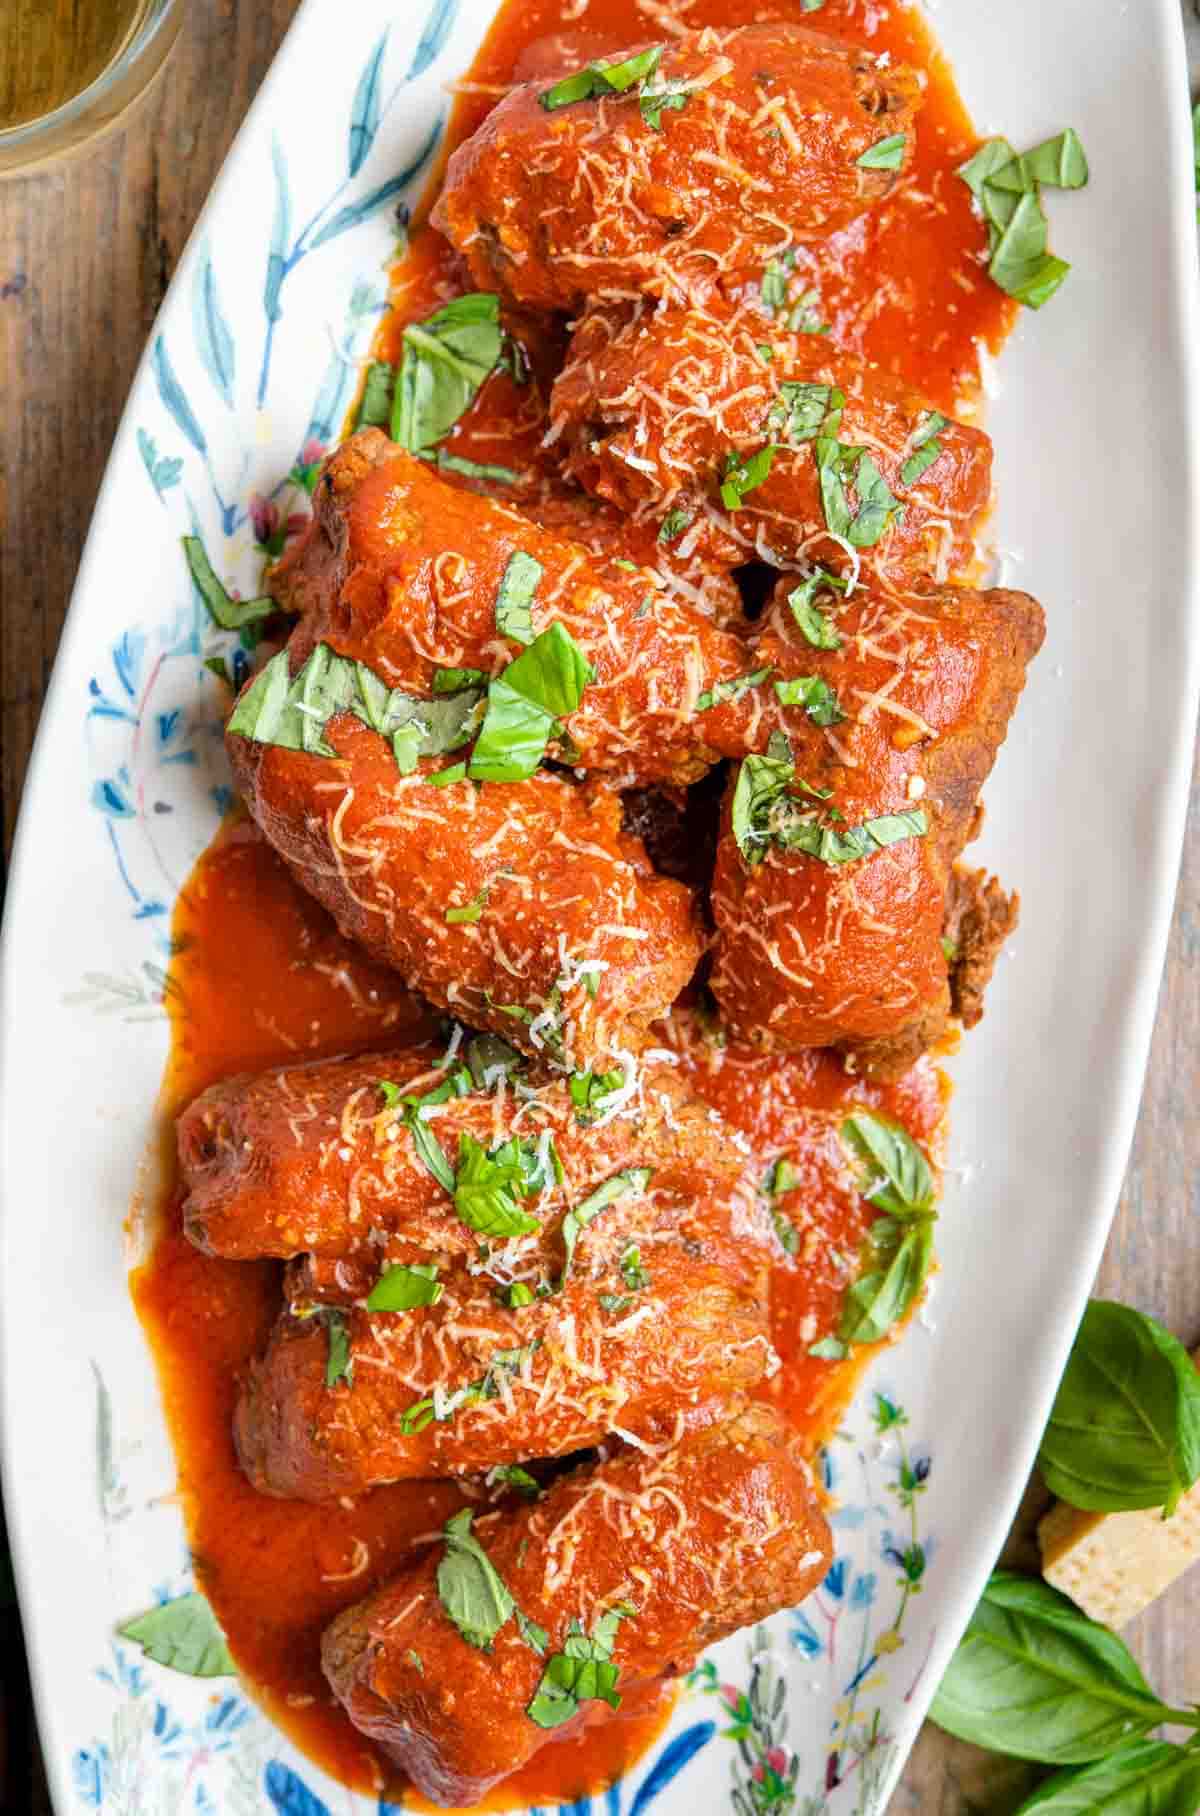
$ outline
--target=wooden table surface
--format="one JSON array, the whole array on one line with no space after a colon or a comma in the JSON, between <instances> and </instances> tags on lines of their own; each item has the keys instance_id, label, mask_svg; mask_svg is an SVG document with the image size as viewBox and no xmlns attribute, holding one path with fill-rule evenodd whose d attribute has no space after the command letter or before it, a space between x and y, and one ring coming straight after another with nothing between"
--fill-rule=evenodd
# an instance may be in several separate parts
<instances>
[{"instance_id":1,"label":"wooden table surface","mask_svg":"<svg viewBox=\"0 0 1200 1816\"><path fill-rule=\"evenodd\" d=\"M162 82L127 128L77 161L44 176L0 183L0 776L5 853L10 849L26 766L95 495L137 359L198 209L295 8L295 0L192 0L181 39ZM1200 1335L1200 794L1196 788L1141 1118L1098 1289L1155 1314L1193 1346ZM949 1816L1010 1811L1030 1781L1027 1769L979 1753L926 1728L892 1802L892 1815ZM50 1812L22 1668L18 1617L0 1583L4 1730L0 1735L0 1808L40 1816ZM1139 1621L1128 1636L1152 1683L1175 1702L1200 1701L1200 1575L1197 1570ZM1011 1560L1037 1567L1030 1531L1043 1497L1034 1483L1010 1544Z\"/></svg>"}]
</instances>

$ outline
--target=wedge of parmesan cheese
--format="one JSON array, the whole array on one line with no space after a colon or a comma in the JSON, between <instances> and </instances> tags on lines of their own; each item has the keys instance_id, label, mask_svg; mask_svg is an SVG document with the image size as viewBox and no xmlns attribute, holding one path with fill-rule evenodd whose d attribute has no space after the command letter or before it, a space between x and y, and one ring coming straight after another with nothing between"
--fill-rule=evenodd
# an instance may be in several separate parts
<instances>
[{"instance_id":1,"label":"wedge of parmesan cheese","mask_svg":"<svg viewBox=\"0 0 1200 1816\"><path fill-rule=\"evenodd\" d=\"M1089 1617L1114 1629L1123 1628L1200 1558L1200 1481L1181 1500L1169 1520L1156 1509L1099 1514L1080 1511L1058 1501L1039 1523L1038 1534L1044 1579L1071 1598ZM1200 1348L1192 1356L1200 1368Z\"/></svg>"},{"instance_id":2,"label":"wedge of parmesan cheese","mask_svg":"<svg viewBox=\"0 0 1200 1816\"><path fill-rule=\"evenodd\" d=\"M1089 1617L1116 1630L1124 1627L1200 1557L1200 1487L1199 1483L1182 1497L1173 1515L1165 1520L1157 1509L1100 1514L1078 1511L1059 1501L1041 1521L1038 1529L1043 1575L1048 1582L1071 1598Z\"/></svg>"}]
</instances>

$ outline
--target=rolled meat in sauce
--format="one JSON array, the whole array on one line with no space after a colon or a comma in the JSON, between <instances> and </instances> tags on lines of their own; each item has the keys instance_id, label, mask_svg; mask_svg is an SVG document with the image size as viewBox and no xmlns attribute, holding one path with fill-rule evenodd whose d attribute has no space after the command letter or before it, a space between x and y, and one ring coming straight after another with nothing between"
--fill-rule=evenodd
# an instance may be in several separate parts
<instances>
[{"instance_id":1,"label":"rolled meat in sauce","mask_svg":"<svg viewBox=\"0 0 1200 1816\"><path fill-rule=\"evenodd\" d=\"M499 288L535 308L571 309L588 296L643 291L664 295L695 293L740 270L760 267L798 241L825 238L888 193L898 170L863 167L860 160L886 139L902 134L907 163L920 90L916 73L799 26L769 24L685 34L662 48L661 61L639 87L556 106L561 87L546 80L522 84L503 99L469 140L452 155L433 221L464 255L480 288ZM673 89L677 102L654 109L652 94ZM604 60L610 68L634 55L637 48Z\"/></svg>"},{"instance_id":2,"label":"rolled meat in sauce","mask_svg":"<svg viewBox=\"0 0 1200 1816\"><path fill-rule=\"evenodd\" d=\"M585 787L546 769L518 783L430 782L429 776L447 768L447 758L425 758L411 774L400 775L387 740L347 713L325 729L333 759L226 735L236 784L256 822L302 886L331 912L341 931L396 970L431 1002L569 1070L637 1044L647 1024L674 998L693 972L705 944L690 889L654 871L640 842L622 830L620 799L613 791Z\"/></svg>"},{"instance_id":3,"label":"rolled meat in sauce","mask_svg":"<svg viewBox=\"0 0 1200 1816\"><path fill-rule=\"evenodd\" d=\"M568 450L567 474L624 511L677 529L670 545L679 557L704 551L731 564L757 554L845 567L845 544L829 536L817 452L830 440L869 454L896 502L882 535L870 547L870 559L893 583L953 576L974 559L973 537L991 499L991 443L983 431L945 419L904 382L829 344L822 335L790 332L753 308L711 298L702 307L596 306L582 318L551 398L552 425ZM730 455L747 459L768 446L774 449L769 473L730 512L721 505L721 479Z\"/></svg>"},{"instance_id":4,"label":"rolled meat in sauce","mask_svg":"<svg viewBox=\"0 0 1200 1816\"><path fill-rule=\"evenodd\" d=\"M564 718L574 765L617 772L625 780L694 781L719 754L700 734L693 707L711 678L737 669L742 645L702 613L668 593L656 571L617 565L623 556L598 556L566 536L541 528L509 505L447 484L375 429L353 436L327 460L317 483L312 524L272 572L274 596L303 619L291 642L295 670L318 642L364 664L391 686L428 696L438 669L502 670L522 648L498 630L496 613L503 577L514 554L531 558L540 569L530 609L535 632L557 621L575 640L595 671L577 710Z\"/></svg>"},{"instance_id":5,"label":"rolled meat in sauce","mask_svg":"<svg viewBox=\"0 0 1200 1816\"><path fill-rule=\"evenodd\" d=\"M658 1455L627 1452L558 1480L541 1499L517 1513L483 1515L472 1532L515 1607L484 1650L468 1641L446 1611L455 1598L455 1566L442 1563L455 1544L437 1545L404 1576L334 1620L323 1640L323 1669L354 1723L397 1761L423 1795L442 1805L470 1805L552 1740L571 1737L587 1723L611 1719L609 1702L593 1698L599 1688L613 1697L688 1671L700 1649L802 1598L824 1577L831 1559L830 1536L783 1422L760 1406ZM570 1689L542 1689L543 1673L578 1627L612 1666L582 1702ZM544 1632L544 1654L529 1643L530 1623ZM550 1669L571 1683L571 1668Z\"/></svg>"},{"instance_id":6,"label":"rolled meat in sauce","mask_svg":"<svg viewBox=\"0 0 1200 1816\"><path fill-rule=\"evenodd\" d=\"M453 1062L441 1065L443 1048L427 1044L289 1066L221 1081L200 1094L180 1117L177 1129L184 1232L204 1252L232 1259L315 1257L364 1262L375 1274L384 1262L424 1262L435 1256L473 1257L481 1239L457 1213L453 1197L428 1167L405 1098L420 1102L420 1124L455 1167L464 1134L489 1151L515 1136L544 1150L546 1161L520 1205L538 1226L517 1240L508 1261L510 1278L546 1279L561 1266L561 1221L567 1210L613 1176L631 1168L651 1168L658 1188L693 1193L701 1206L738 1195L745 1160L723 1125L680 1081L672 1065L646 1061L625 1084L622 1073L569 1082L526 1073L503 1042L473 1037Z\"/></svg>"},{"instance_id":7,"label":"rolled meat in sauce","mask_svg":"<svg viewBox=\"0 0 1200 1816\"><path fill-rule=\"evenodd\" d=\"M838 1045L866 1074L893 1075L940 1036L950 1010L947 959L941 943L951 867L972 829L980 787L989 773L1044 629L1042 609L1025 593L944 588L894 594L872 586L860 588L839 612L835 594L821 594L817 609L840 643L838 649L815 648L792 621L784 581L756 649L756 659L804 685L824 684L845 721L814 725L803 705L781 708L789 744L747 762L728 788L711 894L717 937L711 988L734 1035L772 1048ZM826 720L833 716L828 693L815 707Z\"/></svg>"}]
</instances>

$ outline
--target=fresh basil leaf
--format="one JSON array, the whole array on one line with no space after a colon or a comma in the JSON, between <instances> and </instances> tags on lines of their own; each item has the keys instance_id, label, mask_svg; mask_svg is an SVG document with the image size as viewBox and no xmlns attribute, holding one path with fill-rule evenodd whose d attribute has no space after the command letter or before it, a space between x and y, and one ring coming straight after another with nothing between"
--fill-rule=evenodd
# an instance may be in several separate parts
<instances>
[{"instance_id":1,"label":"fresh basil leaf","mask_svg":"<svg viewBox=\"0 0 1200 1816\"><path fill-rule=\"evenodd\" d=\"M236 1668L223 1633L207 1600L201 1593L193 1591L160 1604L117 1628L118 1634L140 1646L147 1657L166 1668L191 1677L208 1678L235 1675Z\"/></svg>"},{"instance_id":2,"label":"fresh basil leaf","mask_svg":"<svg viewBox=\"0 0 1200 1816\"><path fill-rule=\"evenodd\" d=\"M467 778L467 764L461 761L442 770L426 775L425 780L429 785L440 787L453 785Z\"/></svg>"},{"instance_id":3,"label":"fresh basil leaf","mask_svg":"<svg viewBox=\"0 0 1200 1816\"><path fill-rule=\"evenodd\" d=\"M1181 1720L1194 1727L1198 1717L1170 1711L1155 1697L1124 1643L1113 1633L1082 1615L1066 1597L1040 1580L1000 1571L994 1573L938 1688L929 1716L936 1724L957 1737L992 1750L1053 1765L1084 1764L1103 1757L1123 1743L1139 1740L1163 1722Z\"/></svg>"},{"instance_id":4,"label":"fresh basil leaf","mask_svg":"<svg viewBox=\"0 0 1200 1816\"><path fill-rule=\"evenodd\" d=\"M517 1375L540 1347L542 1339L536 1339L530 1344L517 1349L494 1352L484 1375L444 1398L440 1413L435 1396L428 1396L410 1405L401 1415L400 1428L405 1435L417 1434L434 1422L446 1422L461 1409L500 1396L498 1381L505 1375Z\"/></svg>"},{"instance_id":5,"label":"fresh basil leaf","mask_svg":"<svg viewBox=\"0 0 1200 1816\"><path fill-rule=\"evenodd\" d=\"M894 171L901 167L905 153L906 137L905 133L897 133L884 138L865 151L855 161L858 168L869 170L880 169Z\"/></svg>"},{"instance_id":6,"label":"fresh basil leaf","mask_svg":"<svg viewBox=\"0 0 1200 1816\"><path fill-rule=\"evenodd\" d=\"M491 1154L471 1135L465 1131L460 1134L459 1161L453 1185L455 1208L462 1222L485 1236L503 1238L537 1232L540 1227L539 1221L521 1209L516 1194L525 1196L523 1170L519 1154L502 1148Z\"/></svg>"},{"instance_id":7,"label":"fresh basil leaf","mask_svg":"<svg viewBox=\"0 0 1200 1816\"><path fill-rule=\"evenodd\" d=\"M233 631L269 618L280 609L272 598L264 596L244 601L233 599L212 568L202 540L196 536L184 536L181 542L192 579L213 620L222 630Z\"/></svg>"},{"instance_id":8,"label":"fresh basil leaf","mask_svg":"<svg viewBox=\"0 0 1200 1816\"><path fill-rule=\"evenodd\" d=\"M546 1630L526 1616L518 1607L515 1612L520 1638L539 1656L544 1656L549 1643L549 1636ZM522 1470L517 1474L525 1474Z\"/></svg>"},{"instance_id":9,"label":"fresh basil leaf","mask_svg":"<svg viewBox=\"0 0 1200 1816\"><path fill-rule=\"evenodd\" d=\"M485 885L471 901L464 905L453 906L445 910L444 918L447 925L476 924L481 919L488 902L489 889Z\"/></svg>"},{"instance_id":10,"label":"fresh basil leaf","mask_svg":"<svg viewBox=\"0 0 1200 1816\"><path fill-rule=\"evenodd\" d=\"M613 1647L620 1622L635 1615L636 1611L629 1603L618 1603L596 1622L591 1638L585 1635L577 1618L569 1624L562 1651L549 1659L527 1712L532 1720L543 1728L557 1727L572 1717L585 1700L603 1700L614 1710L620 1707L621 1697L615 1692L620 1670L612 1663Z\"/></svg>"},{"instance_id":11,"label":"fresh basil leaf","mask_svg":"<svg viewBox=\"0 0 1200 1816\"><path fill-rule=\"evenodd\" d=\"M368 367L364 386L355 424L356 429L367 427L386 427L390 423L396 372L391 363L384 361L372 361Z\"/></svg>"},{"instance_id":12,"label":"fresh basil leaf","mask_svg":"<svg viewBox=\"0 0 1200 1816\"><path fill-rule=\"evenodd\" d=\"M957 169L957 174L967 185L977 202L982 203L984 189L995 173L1012 163L1016 156L1014 149L1008 141L1001 137L995 137L984 142L973 156Z\"/></svg>"},{"instance_id":13,"label":"fresh basil leaf","mask_svg":"<svg viewBox=\"0 0 1200 1816\"><path fill-rule=\"evenodd\" d=\"M368 1312L399 1312L437 1304L443 1295L444 1288L437 1279L438 1269L437 1264L392 1265L383 1271L367 1299L366 1308Z\"/></svg>"},{"instance_id":14,"label":"fresh basil leaf","mask_svg":"<svg viewBox=\"0 0 1200 1816\"><path fill-rule=\"evenodd\" d=\"M815 289L807 289L790 309L786 318L786 327L793 332L826 335L831 332L831 325L822 322L814 307L820 301L818 293Z\"/></svg>"},{"instance_id":15,"label":"fresh basil leaf","mask_svg":"<svg viewBox=\"0 0 1200 1816\"><path fill-rule=\"evenodd\" d=\"M1039 1464L1051 1492L1078 1509L1103 1512L1162 1506L1168 1516L1200 1475L1200 1374L1183 1345L1157 1322L1134 1308L1096 1299L1086 1307L1039 1452Z\"/></svg>"},{"instance_id":16,"label":"fresh basil leaf","mask_svg":"<svg viewBox=\"0 0 1200 1816\"><path fill-rule=\"evenodd\" d=\"M1020 196L996 243L989 267L989 274L996 283L1011 294L1035 273L1046 255L1048 232L1047 219L1038 193L1032 192Z\"/></svg>"},{"instance_id":17,"label":"fresh basil leaf","mask_svg":"<svg viewBox=\"0 0 1200 1816\"><path fill-rule=\"evenodd\" d=\"M436 453L436 463L439 470L454 472L473 479L515 486L523 484L523 475L516 471L503 465L488 463L482 464L439 448Z\"/></svg>"},{"instance_id":18,"label":"fresh basil leaf","mask_svg":"<svg viewBox=\"0 0 1200 1816\"><path fill-rule=\"evenodd\" d=\"M391 739L393 756L400 774L407 775L414 773L418 765L421 736L419 729L414 723L397 729Z\"/></svg>"},{"instance_id":19,"label":"fresh basil leaf","mask_svg":"<svg viewBox=\"0 0 1200 1816\"><path fill-rule=\"evenodd\" d=\"M871 857L879 850L912 837L924 836L928 831L928 820L924 809L906 810L842 829L839 825L827 823L790 803L788 812L776 812L768 833L782 849L799 851L831 866L839 866ZM808 793L818 794L804 783L797 783Z\"/></svg>"},{"instance_id":20,"label":"fresh basil leaf","mask_svg":"<svg viewBox=\"0 0 1200 1816\"><path fill-rule=\"evenodd\" d=\"M787 1254L794 1256L799 1252L800 1241L799 1233L790 1218L780 1210L775 1207L772 1211L772 1220L776 1237Z\"/></svg>"},{"instance_id":21,"label":"fresh basil leaf","mask_svg":"<svg viewBox=\"0 0 1200 1816\"><path fill-rule=\"evenodd\" d=\"M840 1136L855 1165L857 1190L873 1205L892 1216L902 1220L931 1213L937 1200L934 1178L925 1155L903 1126L873 1111L858 1110L846 1115L840 1126Z\"/></svg>"},{"instance_id":22,"label":"fresh basil leaf","mask_svg":"<svg viewBox=\"0 0 1200 1816\"><path fill-rule=\"evenodd\" d=\"M1069 128L997 167L986 179L995 189L1029 194L1039 183L1065 189L1077 189L1086 186L1089 176L1087 159L1077 134Z\"/></svg>"},{"instance_id":23,"label":"fresh basil leaf","mask_svg":"<svg viewBox=\"0 0 1200 1816\"><path fill-rule=\"evenodd\" d=\"M467 1063L473 1083L478 1089L490 1088L498 1074L507 1080L524 1066L523 1057L503 1039L493 1034L476 1035L468 1042L466 1051Z\"/></svg>"},{"instance_id":24,"label":"fresh basil leaf","mask_svg":"<svg viewBox=\"0 0 1200 1816\"><path fill-rule=\"evenodd\" d=\"M639 1247L631 1243L623 1252L619 1261L619 1270L626 1287L633 1293L650 1287L650 1277L642 1264Z\"/></svg>"},{"instance_id":25,"label":"fresh basil leaf","mask_svg":"<svg viewBox=\"0 0 1200 1816\"><path fill-rule=\"evenodd\" d=\"M825 524L832 533L845 538L856 548L870 547L877 543L892 519L903 515L903 508L893 496L869 452L864 448L845 445L822 435L813 443ZM858 511L852 514L846 488L851 483L858 499Z\"/></svg>"},{"instance_id":26,"label":"fresh basil leaf","mask_svg":"<svg viewBox=\"0 0 1200 1816\"><path fill-rule=\"evenodd\" d=\"M526 645L533 644L535 635L530 608L543 572L542 564L524 551L518 549L510 556L501 579L495 607L496 626L500 635Z\"/></svg>"},{"instance_id":27,"label":"fresh basil leaf","mask_svg":"<svg viewBox=\"0 0 1200 1816\"><path fill-rule=\"evenodd\" d=\"M809 676L774 682L775 692L781 704L787 706L802 706L811 722L820 726L833 725L845 719L846 715L841 708L834 690L821 677Z\"/></svg>"},{"instance_id":28,"label":"fresh basil leaf","mask_svg":"<svg viewBox=\"0 0 1200 1816\"><path fill-rule=\"evenodd\" d=\"M589 1194L564 1217L561 1228L564 1245L564 1265L555 1290L561 1290L572 1268L575 1251L580 1234L602 1210L624 1196L644 1193L653 1175L653 1169L645 1167L626 1168L612 1176Z\"/></svg>"},{"instance_id":29,"label":"fresh basil leaf","mask_svg":"<svg viewBox=\"0 0 1200 1816\"><path fill-rule=\"evenodd\" d=\"M496 1296L499 1302L508 1309L520 1309L535 1302L536 1296L532 1289L524 1282L513 1282L498 1290Z\"/></svg>"},{"instance_id":30,"label":"fresh basil leaf","mask_svg":"<svg viewBox=\"0 0 1200 1816\"><path fill-rule=\"evenodd\" d=\"M586 1123L593 1120L604 1100L624 1083L624 1071L614 1070L599 1074L589 1070L573 1073L569 1080L569 1094L579 1122Z\"/></svg>"},{"instance_id":31,"label":"fresh basil leaf","mask_svg":"<svg viewBox=\"0 0 1200 1816\"><path fill-rule=\"evenodd\" d=\"M950 426L949 420L936 411L930 411L908 443L909 453L901 467L899 476L901 485L909 487L915 484L940 456L943 450L941 442L937 438L941 430Z\"/></svg>"},{"instance_id":32,"label":"fresh basil leaf","mask_svg":"<svg viewBox=\"0 0 1200 1816\"><path fill-rule=\"evenodd\" d=\"M577 710L585 687L594 677L594 671L578 645L562 625L555 620L489 686L486 715L467 770L474 779L486 781L516 781L534 775L558 721Z\"/></svg>"},{"instance_id":33,"label":"fresh basil leaf","mask_svg":"<svg viewBox=\"0 0 1200 1816\"><path fill-rule=\"evenodd\" d=\"M695 711L704 712L724 703L736 700L752 688L761 684L769 677L771 670L769 666L748 673L716 682L711 689L706 690L698 696Z\"/></svg>"},{"instance_id":34,"label":"fresh basil leaf","mask_svg":"<svg viewBox=\"0 0 1200 1816\"><path fill-rule=\"evenodd\" d=\"M810 1345L806 1353L811 1357L829 1361L845 1360L849 1352L845 1344L834 1336L828 1336Z\"/></svg>"},{"instance_id":35,"label":"fresh basil leaf","mask_svg":"<svg viewBox=\"0 0 1200 1816\"><path fill-rule=\"evenodd\" d=\"M471 1534L472 1510L465 1508L448 1520L445 1527L446 1550L437 1567L436 1580L439 1598L446 1613L467 1643L480 1650L489 1651L497 1634L513 1615L515 1606L512 1596L481 1545Z\"/></svg>"},{"instance_id":36,"label":"fresh basil leaf","mask_svg":"<svg viewBox=\"0 0 1200 1816\"><path fill-rule=\"evenodd\" d=\"M694 520L695 511L678 507L669 511L664 518L658 532L657 541L661 544L667 544L678 539Z\"/></svg>"},{"instance_id":37,"label":"fresh basil leaf","mask_svg":"<svg viewBox=\"0 0 1200 1816\"><path fill-rule=\"evenodd\" d=\"M1061 1771L1039 1786L1018 1808L1013 1816L1193 1816L1200 1807L1200 1753L1163 1741L1146 1740L1131 1743L1085 1769Z\"/></svg>"},{"instance_id":38,"label":"fresh basil leaf","mask_svg":"<svg viewBox=\"0 0 1200 1816\"><path fill-rule=\"evenodd\" d=\"M322 1311L321 1317L326 1326L328 1348L324 1384L328 1390L343 1382L348 1386L353 1386L353 1361L351 1351L348 1320L344 1312L336 1308L327 1308Z\"/></svg>"},{"instance_id":39,"label":"fresh basil leaf","mask_svg":"<svg viewBox=\"0 0 1200 1816\"><path fill-rule=\"evenodd\" d=\"M788 263L786 259L774 260L767 265L760 283L760 295L762 304L767 313L774 315L787 305L790 272L795 262L793 253Z\"/></svg>"},{"instance_id":40,"label":"fresh basil leaf","mask_svg":"<svg viewBox=\"0 0 1200 1816\"><path fill-rule=\"evenodd\" d=\"M459 296L421 323L408 324L403 333L401 362L392 409L391 438L413 454L429 453L461 417L500 360L505 336L499 320L499 296L485 292Z\"/></svg>"},{"instance_id":41,"label":"fresh basil leaf","mask_svg":"<svg viewBox=\"0 0 1200 1816\"><path fill-rule=\"evenodd\" d=\"M845 1345L880 1343L907 1313L918 1298L926 1280L933 1255L933 1213L928 1211L915 1220L909 1218L903 1221L886 1215L874 1221L866 1242L874 1265L846 1291L837 1333L838 1340Z\"/></svg>"},{"instance_id":42,"label":"fresh basil leaf","mask_svg":"<svg viewBox=\"0 0 1200 1816\"><path fill-rule=\"evenodd\" d=\"M778 396L768 412L767 424L786 441L797 444L813 440L819 435L837 437L846 400L843 392L834 385L790 381L781 383Z\"/></svg>"},{"instance_id":43,"label":"fresh basil leaf","mask_svg":"<svg viewBox=\"0 0 1200 1816\"><path fill-rule=\"evenodd\" d=\"M803 1179L799 1169L786 1156L778 1158L770 1169L763 1187L769 1195L775 1196L784 1194L794 1190L802 1185Z\"/></svg>"},{"instance_id":44,"label":"fresh basil leaf","mask_svg":"<svg viewBox=\"0 0 1200 1816\"><path fill-rule=\"evenodd\" d=\"M845 593L848 582L819 568L788 595L788 603L797 624L808 642L815 648L834 650L841 648L842 640L828 615L815 606L815 599L820 592L827 590Z\"/></svg>"},{"instance_id":45,"label":"fresh basil leaf","mask_svg":"<svg viewBox=\"0 0 1200 1816\"><path fill-rule=\"evenodd\" d=\"M419 1158L438 1183L447 1191L452 1193L456 1192L456 1178L454 1170L436 1136L421 1117L419 1107L411 1104L405 1110L404 1120L411 1133L413 1144Z\"/></svg>"},{"instance_id":46,"label":"fresh basil leaf","mask_svg":"<svg viewBox=\"0 0 1200 1816\"><path fill-rule=\"evenodd\" d=\"M439 668L434 671L432 686L435 694L456 694L468 690L481 689L486 685L487 677L483 669L469 668Z\"/></svg>"},{"instance_id":47,"label":"fresh basil leaf","mask_svg":"<svg viewBox=\"0 0 1200 1816\"><path fill-rule=\"evenodd\" d=\"M1047 254L1035 261L1032 269L1012 285L1002 284L1017 301L1030 308L1039 309L1056 293L1070 271L1069 263L1053 255Z\"/></svg>"},{"instance_id":48,"label":"fresh basil leaf","mask_svg":"<svg viewBox=\"0 0 1200 1816\"><path fill-rule=\"evenodd\" d=\"M759 487L769 475L778 448L772 444L767 444L747 457L731 449L725 455L722 471L720 490L721 499L727 510L737 510L749 492Z\"/></svg>"},{"instance_id":49,"label":"fresh basil leaf","mask_svg":"<svg viewBox=\"0 0 1200 1816\"><path fill-rule=\"evenodd\" d=\"M853 482L858 499L858 510L847 533L852 546L863 548L875 546L893 519L903 515L903 508L892 494L869 452L860 449Z\"/></svg>"}]
</instances>

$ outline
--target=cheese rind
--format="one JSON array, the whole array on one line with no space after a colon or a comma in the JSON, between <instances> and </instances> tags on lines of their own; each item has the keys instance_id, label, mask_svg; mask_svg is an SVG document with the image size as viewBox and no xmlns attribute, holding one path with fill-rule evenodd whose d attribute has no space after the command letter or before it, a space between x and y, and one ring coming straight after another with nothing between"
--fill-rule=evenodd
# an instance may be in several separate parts
<instances>
[{"instance_id":1,"label":"cheese rind","mask_svg":"<svg viewBox=\"0 0 1200 1816\"><path fill-rule=\"evenodd\" d=\"M1169 1520L1157 1508L1104 1514L1081 1512L1059 1501L1038 1525L1044 1579L1067 1595L1091 1618L1115 1629L1123 1628L1200 1558L1200 1487L1199 1483L1183 1496Z\"/></svg>"}]
</instances>

